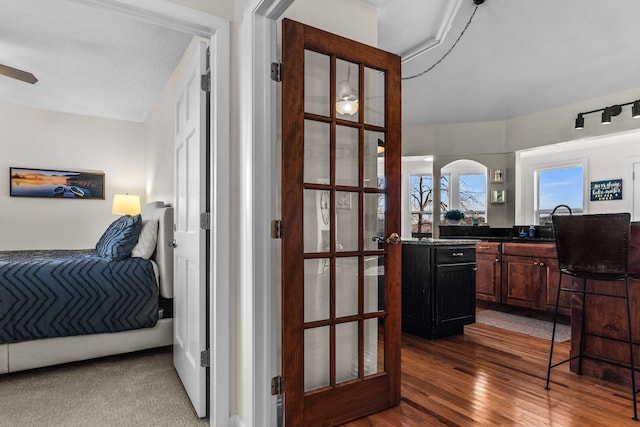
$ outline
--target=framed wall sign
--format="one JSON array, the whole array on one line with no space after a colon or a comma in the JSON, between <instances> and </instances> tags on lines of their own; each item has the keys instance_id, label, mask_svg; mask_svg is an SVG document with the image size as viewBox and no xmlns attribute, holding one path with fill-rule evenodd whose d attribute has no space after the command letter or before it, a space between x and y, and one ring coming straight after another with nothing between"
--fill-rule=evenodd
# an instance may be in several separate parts
<instances>
[{"instance_id":1,"label":"framed wall sign","mask_svg":"<svg viewBox=\"0 0 640 427\"><path fill-rule=\"evenodd\" d=\"M100 173L22 168L10 167L10 196L19 197L62 198L91 199L105 199L105 173Z\"/></svg>"},{"instance_id":2,"label":"framed wall sign","mask_svg":"<svg viewBox=\"0 0 640 427\"><path fill-rule=\"evenodd\" d=\"M590 200L595 201L622 200L622 179L612 179L614 180L596 181L590 183Z\"/></svg>"}]
</instances>

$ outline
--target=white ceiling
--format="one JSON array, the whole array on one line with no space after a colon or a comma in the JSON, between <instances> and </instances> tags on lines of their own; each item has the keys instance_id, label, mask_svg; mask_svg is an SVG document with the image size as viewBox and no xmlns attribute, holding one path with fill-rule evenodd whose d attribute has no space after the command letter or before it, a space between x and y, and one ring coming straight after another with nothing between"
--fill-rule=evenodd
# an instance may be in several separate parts
<instances>
[{"instance_id":1,"label":"white ceiling","mask_svg":"<svg viewBox=\"0 0 640 427\"><path fill-rule=\"evenodd\" d=\"M500 120L636 88L640 97L640 44L636 42L640 4L639 0L528 0L487 0L479 8L460 42L442 62L423 76L403 82L403 125ZM32 72L40 81L33 86L0 75L0 102L21 104L39 108L136 121L142 121L189 43L191 35L132 18L95 5L98 1L60 0L2 0L0 4L0 64ZM403 63L403 76L410 76L424 71L440 60L460 34L476 7L472 0L364 0L379 8L379 47L411 58Z\"/></svg>"},{"instance_id":2,"label":"white ceiling","mask_svg":"<svg viewBox=\"0 0 640 427\"><path fill-rule=\"evenodd\" d=\"M24 105L43 109L142 122L179 61L193 36L137 19L109 9L72 0L1 0L0 5L0 64L31 72L39 79L35 86L0 75L0 102Z\"/></svg>"}]
</instances>

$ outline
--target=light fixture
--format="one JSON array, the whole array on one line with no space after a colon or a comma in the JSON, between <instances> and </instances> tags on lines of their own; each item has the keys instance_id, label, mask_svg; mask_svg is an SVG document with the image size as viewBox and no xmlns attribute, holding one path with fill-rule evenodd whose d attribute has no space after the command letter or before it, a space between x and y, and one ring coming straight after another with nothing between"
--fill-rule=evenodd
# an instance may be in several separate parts
<instances>
[{"instance_id":1,"label":"light fixture","mask_svg":"<svg viewBox=\"0 0 640 427\"><path fill-rule=\"evenodd\" d=\"M113 199L112 212L113 214L130 215L135 215L139 214L141 210L140 205L140 200L139 196L135 195L123 194L116 194Z\"/></svg>"},{"instance_id":2,"label":"light fixture","mask_svg":"<svg viewBox=\"0 0 640 427\"><path fill-rule=\"evenodd\" d=\"M640 100L637 100L629 102L610 106L585 112L578 113L578 114L575 120L575 129L580 129L584 128L584 115L593 113L602 112L601 117L601 124L610 124L612 117L620 115L624 106L632 105L631 114L633 118L640 118Z\"/></svg>"},{"instance_id":3,"label":"light fixture","mask_svg":"<svg viewBox=\"0 0 640 427\"><path fill-rule=\"evenodd\" d=\"M607 124L611 123L611 118L620 114L622 110L621 106L619 105L615 105L610 107L606 107L602 113L602 121L601 119L602 124Z\"/></svg>"},{"instance_id":4,"label":"light fixture","mask_svg":"<svg viewBox=\"0 0 640 427\"><path fill-rule=\"evenodd\" d=\"M338 83L337 88L336 110L339 114L351 116L356 114L358 112L359 102L357 95L357 91L351 86L350 79L350 74L351 64L348 64L347 73L347 79Z\"/></svg>"},{"instance_id":5,"label":"light fixture","mask_svg":"<svg viewBox=\"0 0 640 427\"><path fill-rule=\"evenodd\" d=\"M640 101L637 100L633 103L632 108L632 117L635 118L640 118Z\"/></svg>"}]
</instances>

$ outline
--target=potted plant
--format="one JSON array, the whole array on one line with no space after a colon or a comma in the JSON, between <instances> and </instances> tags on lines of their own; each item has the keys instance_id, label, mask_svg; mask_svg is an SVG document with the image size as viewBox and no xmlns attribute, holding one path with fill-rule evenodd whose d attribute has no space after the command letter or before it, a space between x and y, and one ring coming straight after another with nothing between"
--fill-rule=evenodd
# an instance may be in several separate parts
<instances>
[{"instance_id":1,"label":"potted plant","mask_svg":"<svg viewBox=\"0 0 640 427\"><path fill-rule=\"evenodd\" d=\"M463 212L459 210L455 209L454 210L450 210L445 213L444 217L448 222L450 224L458 224L464 217L465 216Z\"/></svg>"}]
</instances>

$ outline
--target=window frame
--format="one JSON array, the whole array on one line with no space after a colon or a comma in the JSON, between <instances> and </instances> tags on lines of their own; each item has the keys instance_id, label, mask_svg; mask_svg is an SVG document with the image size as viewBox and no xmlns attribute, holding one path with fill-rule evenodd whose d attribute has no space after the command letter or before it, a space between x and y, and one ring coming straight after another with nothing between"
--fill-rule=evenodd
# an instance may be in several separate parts
<instances>
[{"instance_id":1,"label":"window frame","mask_svg":"<svg viewBox=\"0 0 640 427\"><path fill-rule=\"evenodd\" d=\"M540 209L540 172L552 170L582 167L582 206L578 207L570 206L573 213L587 213L588 181L588 161L585 159L572 159L559 162L542 163L530 166L530 172L529 176L532 181L531 189L532 205L532 209L527 213L530 218L530 223L537 225L544 225L541 220L542 215L549 216L553 209Z\"/></svg>"}]
</instances>

